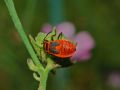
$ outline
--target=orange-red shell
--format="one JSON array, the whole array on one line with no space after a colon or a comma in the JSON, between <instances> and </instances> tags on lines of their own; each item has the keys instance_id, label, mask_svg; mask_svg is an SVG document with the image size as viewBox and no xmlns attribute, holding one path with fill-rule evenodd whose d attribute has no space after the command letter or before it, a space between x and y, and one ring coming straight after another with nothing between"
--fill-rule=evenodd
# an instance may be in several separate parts
<instances>
[{"instance_id":1,"label":"orange-red shell","mask_svg":"<svg viewBox=\"0 0 120 90\"><path fill-rule=\"evenodd\" d=\"M44 44L44 49L46 53L47 51L47 53L57 57L63 58L67 58L72 56L76 50L76 45L75 45L71 42L67 40L63 39L64 40L61 40L47 41L45 39Z\"/></svg>"}]
</instances>

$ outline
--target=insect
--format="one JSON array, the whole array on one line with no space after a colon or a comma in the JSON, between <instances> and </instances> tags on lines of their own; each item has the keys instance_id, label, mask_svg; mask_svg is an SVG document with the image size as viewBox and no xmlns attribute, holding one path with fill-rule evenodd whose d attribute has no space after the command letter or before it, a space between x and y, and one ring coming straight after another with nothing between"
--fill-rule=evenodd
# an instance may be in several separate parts
<instances>
[{"instance_id":1,"label":"insect","mask_svg":"<svg viewBox=\"0 0 120 90\"><path fill-rule=\"evenodd\" d=\"M60 37L62 33L60 33L58 37L58 40L53 40L49 41L45 39L44 40L44 48L45 52L54 56L61 58L69 58L70 57L75 53L76 49L76 45L69 41L70 40L64 39L59 39L59 37Z\"/></svg>"}]
</instances>

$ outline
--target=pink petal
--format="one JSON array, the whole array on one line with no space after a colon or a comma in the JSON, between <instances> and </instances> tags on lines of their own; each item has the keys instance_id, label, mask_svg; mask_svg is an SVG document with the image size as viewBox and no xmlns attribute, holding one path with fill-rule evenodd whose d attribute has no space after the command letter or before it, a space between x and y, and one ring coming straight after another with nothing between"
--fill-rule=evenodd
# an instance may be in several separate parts
<instances>
[{"instance_id":1,"label":"pink petal","mask_svg":"<svg viewBox=\"0 0 120 90\"><path fill-rule=\"evenodd\" d=\"M85 31L78 33L76 37L75 36L75 40L78 44L78 45L81 49L82 50L87 50L91 49L95 47L95 42L93 38L92 37L89 32ZM81 52L82 52L82 51L81 50Z\"/></svg>"},{"instance_id":2,"label":"pink petal","mask_svg":"<svg viewBox=\"0 0 120 90\"><path fill-rule=\"evenodd\" d=\"M85 51L81 52L81 51L77 49L75 53L71 58L71 61L74 61L72 62L77 61L86 61L91 58L92 54L91 51Z\"/></svg>"},{"instance_id":3,"label":"pink petal","mask_svg":"<svg viewBox=\"0 0 120 90\"><path fill-rule=\"evenodd\" d=\"M73 38L73 37L75 33L75 27L72 23L68 22L63 22L65 23L58 24L57 27L58 33L64 32L62 33L68 38Z\"/></svg>"},{"instance_id":4,"label":"pink petal","mask_svg":"<svg viewBox=\"0 0 120 90\"><path fill-rule=\"evenodd\" d=\"M75 40L77 43L76 52L75 53L71 59L72 59L72 61L76 60L77 61L86 60L90 59L92 55L91 50L91 49L95 47L95 43L92 37L88 32L84 31L79 33L78 33L76 37L75 36Z\"/></svg>"},{"instance_id":5,"label":"pink petal","mask_svg":"<svg viewBox=\"0 0 120 90\"><path fill-rule=\"evenodd\" d=\"M69 22L63 22L65 23L58 24L56 27L56 28L58 32L57 31L58 34L62 32L66 37L71 39L71 37L72 39L75 33L75 28L73 24ZM42 31L46 33L50 32L52 30L52 26L49 24L44 24L42 28Z\"/></svg>"},{"instance_id":6,"label":"pink petal","mask_svg":"<svg viewBox=\"0 0 120 90\"><path fill-rule=\"evenodd\" d=\"M48 33L52 30L52 26L51 25L46 23L46 24L43 25L41 31L47 33Z\"/></svg>"},{"instance_id":7,"label":"pink petal","mask_svg":"<svg viewBox=\"0 0 120 90\"><path fill-rule=\"evenodd\" d=\"M120 73L118 72L113 72L113 74L112 72L108 78L108 84L111 86L118 88L120 88Z\"/></svg>"}]
</instances>

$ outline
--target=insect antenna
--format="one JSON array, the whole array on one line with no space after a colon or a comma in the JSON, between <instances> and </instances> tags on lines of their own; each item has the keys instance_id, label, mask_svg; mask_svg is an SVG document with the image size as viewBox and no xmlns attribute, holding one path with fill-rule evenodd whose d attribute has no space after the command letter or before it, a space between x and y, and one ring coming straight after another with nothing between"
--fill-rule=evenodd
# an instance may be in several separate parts
<instances>
[{"instance_id":1,"label":"insect antenna","mask_svg":"<svg viewBox=\"0 0 120 90\"><path fill-rule=\"evenodd\" d=\"M58 40L65 38L64 37L63 33L61 32L58 36Z\"/></svg>"},{"instance_id":2,"label":"insect antenna","mask_svg":"<svg viewBox=\"0 0 120 90\"><path fill-rule=\"evenodd\" d=\"M48 33L47 34L44 39L43 41L45 41L47 37L52 31Z\"/></svg>"},{"instance_id":3,"label":"insect antenna","mask_svg":"<svg viewBox=\"0 0 120 90\"><path fill-rule=\"evenodd\" d=\"M44 39L44 42L48 36L49 38L50 36L49 37L50 33L52 36L51 37L52 42L53 41L55 36L56 36L56 32L57 34L56 29L57 28L53 27L53 30L48 33L47 34ZM52 33L55 32L55 34ZM52 34L53 34L54 35L52 35Z\"/></svg>"}]
</instances>

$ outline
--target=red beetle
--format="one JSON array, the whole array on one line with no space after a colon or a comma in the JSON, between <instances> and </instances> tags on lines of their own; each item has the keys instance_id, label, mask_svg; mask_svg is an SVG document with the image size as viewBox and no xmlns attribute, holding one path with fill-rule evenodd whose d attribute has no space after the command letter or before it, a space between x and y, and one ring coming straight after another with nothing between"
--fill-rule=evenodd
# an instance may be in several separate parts
<instances>
[{"instance_id":1,"label":"red beetle","mask_svg":"<svg viewBox=\"0 0 120 90\"><path fill-rule=\"evenodd\" d=\"M65 39L57 39L59 40L55 40L47 41L49 40L44 40L44 48L45 52L54 56L61 58L69 58L70 57L75 53L76 49L76 45L69 41Z\"/></svg>"}]
</instances>

